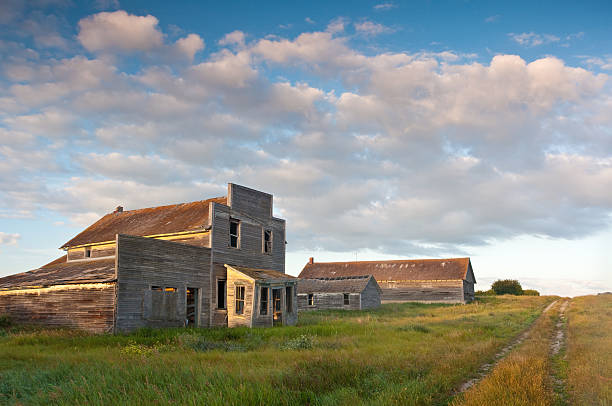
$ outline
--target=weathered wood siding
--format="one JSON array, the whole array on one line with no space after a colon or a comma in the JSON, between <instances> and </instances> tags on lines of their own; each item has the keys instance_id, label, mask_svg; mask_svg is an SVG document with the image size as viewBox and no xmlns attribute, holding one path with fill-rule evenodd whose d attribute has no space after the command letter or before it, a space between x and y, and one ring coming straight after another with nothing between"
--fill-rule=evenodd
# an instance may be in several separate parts
<instances>
[{"instance_id":1,"label":"weathered wood siding","mask_svg":"<svg viewBox=\"0 0 612 406\"><path fill-rule=\"evenodd\" d=\"M381 292L378 284L375 279L371 278L366 287L361 293L361 309L370 309L379 307L381 303Z\"/></svg>"},{"instance_id":2,"label":"weathered wood siding","mask_svg":"<svg viewBox=\"0 0 612 406\"><path fill-rule=\"evenodd\" d=\"M360 298L361 294L357 293L349 293L349 305L344 305L344 293L313 293L314 302L312 306L309 306L307 299L309 294L299 294L297 299L298 301L298 311L323 310L335 309L356 310L361 310Z\"/></svg>"},{"instance_id":3,"label":"weathered wood siding","mask_svg":"<svg viewBox=\"0 0 612 406\"><path fill-rule=\"evenodd\" d=\"M114 319L115 283L110 283L98 284L62 285L45 288L16 290L12 291L0 291L0 314L7 314L19 322L44 325L48 326L77 328L97 333L112 332Z\"/></svg>"},{"instance_id":4,"label":"weathered wood siding","mask_svg":"<svg viewBox=\"0 0 612 406\"><path fill-rule=\"evenodd\" d=\"M255 281L238 272L232 271L227 271L227 313L228 327L246 326L251 328L252 322ZM236 314L236 299L235 295L236 287L245 286L245 297L244 310L242 314Z\"/></svg>"},{"instance_id":5,"label":"weathered wood siding","mask_svg":"<svg viewBox=\"0 0 612 406\"><path fill-rule=\"evenodd\" d=\"M377 281L382 290L382 303L391 302L409 302L413 301L420 302L464 303L463 280L451 280L449 281L403 281L399 282L387 281Z\"/></svg>"},{"instance_id":6,"label":"weathered wood siding","mask_svg":"<svg viewBox=\"0 0 612 406\"><path fill-rule=\"evenodd\" d=\"M117 237L118 252L117 257L117 273L118 287L117 291L116 330L127 331L146 326L156 327L181 326L185 325L186 307L186 287L198 289L198 300L196 304L199 315L198 326L205 327L209 325L210 317L210 274L211 270L210 249L173 242L149 238L121 235ZM160 300L151 289L152 286L178 288L175 293L167 292ZM164 308L160 311L156 310L160 306Z\"/></svg>"},{"instance_id":7,"label":"weathered wood siding","mask_svg":"<svg viewBox=\"0 0 612 406\"><path fill-rule=\"evenodd\" d=\"M212 265L211 304L211 326L228 326L227 295L226 296L226 309L221 309L217 307L217 280L226 280L226 292L227 290L227 270L223 264L219 263L213 263Z\"/></svg>"}]
</instances>

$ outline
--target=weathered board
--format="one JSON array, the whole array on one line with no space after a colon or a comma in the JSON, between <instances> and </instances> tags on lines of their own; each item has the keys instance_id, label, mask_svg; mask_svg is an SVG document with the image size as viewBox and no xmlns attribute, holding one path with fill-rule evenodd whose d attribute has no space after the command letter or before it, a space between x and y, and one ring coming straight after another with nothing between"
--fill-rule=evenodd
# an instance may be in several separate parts
<instances>
[{"instance_id":1,"label":"weathered board","mask_svg":"<svg viewBox=\"0 0 612 406\"><path fill-rule=\"evenodd\" d=\"M173 242L141 237L118 235L117 240L117 285L117 307L116 330L125 331L147 326L154 327L181 326L185 325L186 315L186 287L198 289L198 302L196 306L198 317L197 326L205 327L209 325L210 313L210 249ZM161 303L166 308L162 311L155 311L154 292L157 287L164 289L164 293L174 297L164 299ZM165 292L166 288L175 288L176 292ZM171 308L175 309L171 315Z\"/></svg>"},{"instance_id":2,"label":"weathered board","mask_svg":"<svg viewBox=\"0 0 612 406\"><path fill-rule=\"evenodd\" d=\"M113 328L115 292L116 283L98 283L96 284L78 284L53 286L45 288L14 290L0 291L0 314L8 314L15 320L19 322L45 325L55 327L68 327L81 329L97 333L112 332Z\"/></svg>"},{"instance_id":3,"label":"weathered board","mask_svg":"<svg viewBox=\"0 0 612 406\"><path fill-rule=\"evenodd\" d=\"M462 303L464 303L463 280L451 280L449 281L377 281L382 290L382 303L391 302L405 302L409 301L422 302Z\"/></svg>"}]
</instances>

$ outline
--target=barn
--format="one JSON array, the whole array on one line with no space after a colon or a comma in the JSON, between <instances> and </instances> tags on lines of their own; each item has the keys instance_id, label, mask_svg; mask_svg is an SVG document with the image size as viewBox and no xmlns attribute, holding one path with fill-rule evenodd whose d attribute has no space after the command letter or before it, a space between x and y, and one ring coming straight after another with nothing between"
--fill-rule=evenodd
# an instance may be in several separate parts
<instances>
[{"instance_id":1,"label":"barn","mask_svg":"<svg viewBox=\"0 0 612 406\"><path fill-rule=\"evenodd\" d=\"M407 260L369 261L341 262L316 262L311 257L309 261L304 267L299 276L300 279L335 278L353 275L372 275L376 280L382 291L382 303L395 302L423 302L466 303L474 300L474 286L476 282L471 263L470 258L430 259Z\"/></svg>"},{"instance_id":2,"label":"barn","mask_svg":"<svg viewBox=\"0 0 612 406\"><path fill-rule=\"evenodd\" d=\"M326 278L304 279L298 279L298 310L303 311L332 309L341 309L354 310L371 309L380 306L381 302L381 290L378 284L372 275L364 276L346 276Z\"/></svg>"},{"instance_id":3,"label":"barn","mask_svg":"<svg viewBox=\"0 0 612 406\"><path fill-rule=\"evenodd\" d=\"M193 202L125 211L119 206L60 247L66 254L35 270L0 278L0 314L7 314L17 321L78 328L94 332L128 331L143 327L266 325L295 324L297 320L295 278L285 274L285 220L272 216L272 195L242 186L229 183L227 196ZM252 312L253 300L259 300L259 306L270 306L269 314L248 321L247 312ZM272 290L266 298L245 294L265 287ZM242 274L241 278L228 278L228 274Z\"/></svg>"}]
</instances>

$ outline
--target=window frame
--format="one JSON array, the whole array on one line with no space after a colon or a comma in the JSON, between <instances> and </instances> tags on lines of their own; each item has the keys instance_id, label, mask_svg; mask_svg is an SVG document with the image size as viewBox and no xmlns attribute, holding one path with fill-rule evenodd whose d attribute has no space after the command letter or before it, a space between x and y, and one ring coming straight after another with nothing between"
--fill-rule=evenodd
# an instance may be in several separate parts
<instances>
[{"instance_id":1,"label":"window frame","mask_svg":"<svg viewBox=\"0 0 612 406\"><path fill-rule=\"evenodd\" d=\"M293 301L293 287L294 286L290 285L285 287L285 309L287 313L293 313L294 304Z\"/></svg>"},{"instance_id":2,"label":"window frame","mask_svg":"<svg viewBox=\"0 0 612 406\"><path fill-rule=\"evenodd\" d=\"M229 247L232 248L240 249L241 245L241 221L237 219L230 218L229 221ZM236 223L236 233L232 235L232 225ZM232 245L232 238L235 238L236 242L236 245Z\"/></svg>"},{"instance_id":3,"label":"window frame","mask_svg":"<svg viewBox=\"0 0 612 406\"><path fill-rule=\"evenodd\" d=\"M262 228L262 253L270 255L272 254L273 246L273 231L272 229L268 229ZM266 235L269 235L269 239L267 241L266 239Z\"/></svg>"},{"instance_id":4,"label":"window frame","mask_svg":"<svg viewBox=\"0 0 612 406\"><path fill-rule=\"evenodd\" d=\"M314 306L314 295L313 293L309 293L308 295L307 293L307 305L310 306Z\"/></svg>"},{"instance_id":5,"label":"window frame","mask_svg":"<svg viewBox=\"0 0 612 406\"><path fill-rule=\"evenodd\" d=\"M345 306L350 305L350 294L348 293L343 293L343 302Z\"/></svg>"},{"instance_id":6,"label":"window frame","mask_svg":"<svg viewBox=\"0 0 612 406\"><path fill-rule=\"evenodd\" d=\"M227 310L227 279L218 278L216 282L216 290L217 298L216 309L219 310ZM223 282L224 286L223 290L221 295L220 296L219 283ZM223 303L224 307L219 307L219 299L223 297Z\"/></svg>"},{"instance_id":7,"label":"window frame","mask_svg":"<svg viewBox=\"0 0 612 406\"><path fill-rule=\"evenodd\" d=\"M84 250L84 258L91 258L92 250L92 248L90 247L85 247Z\"/></svg>"},{"instance_id":8,"label":"window frame","mask_svg":"<svg viewBox=\"0 0 612 406\"><path fill-rule=\"evenodd\" d=\"M259 315L263 316L267 316L269 313L269 311L268 313L270 297L269 292L270 288L266 286L262 286L261 288L260 286L259 305ZM265 311L261 311L264 310L263 292L265 291L266 293L265 307Z\"/></svg>"},{"instance_id":9,"label":"window frame","mask_svg":"<svg viewBox=\"0 0 612 406\"><path fill-rule=\"evenodd\" d=\"M245 308L245 304L246 288L244 285L235 285L235 292L234 298L235 304L234 313L237 315L244 315ZM240 296L239 292L243 292Z\"/></svg>"}]
</instances>

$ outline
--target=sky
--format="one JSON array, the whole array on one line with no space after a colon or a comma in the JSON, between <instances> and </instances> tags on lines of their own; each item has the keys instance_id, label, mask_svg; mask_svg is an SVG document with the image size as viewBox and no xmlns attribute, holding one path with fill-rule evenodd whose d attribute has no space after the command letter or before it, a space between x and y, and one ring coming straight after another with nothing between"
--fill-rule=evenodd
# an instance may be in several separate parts
<instances>
[{"instance_id":1,"label":"sky","mask_svg":"<svg viewBox=\"0 0 612 406\"><path fill-rule=\"evenodd\" d=\"M120 204L127 210L224 196L230 181L274 194L274 214L287 220L287 272L296 276L310 256L320 261L471 257L477 281L476 289L486 290L495 279L518 279L523 286L548 294L574 296L612 290L612 39L612 5L608 2L371 1L306 2L65 0L0 1L0 276L32 270L60 256L59 246Z\"/></svg>"}]
</instances>

